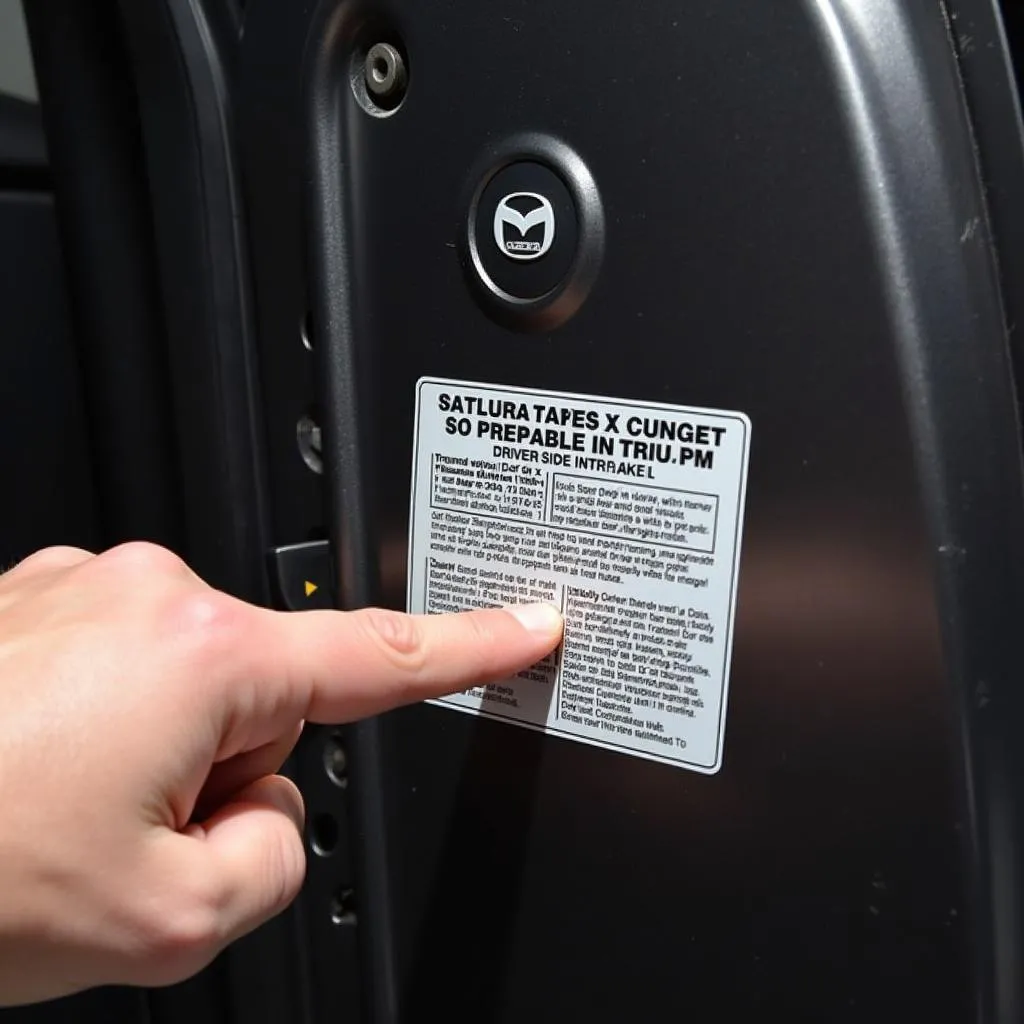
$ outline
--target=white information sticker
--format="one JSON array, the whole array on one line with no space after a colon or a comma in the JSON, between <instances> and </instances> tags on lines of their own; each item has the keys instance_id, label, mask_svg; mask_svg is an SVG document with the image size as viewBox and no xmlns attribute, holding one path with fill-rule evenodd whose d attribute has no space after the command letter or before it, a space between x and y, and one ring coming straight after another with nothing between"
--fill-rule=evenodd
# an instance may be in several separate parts
<instances>
[{"instance_id":1,"label":"white information sticker","mask_svg":"<svg viewBox=\"0 0 1024 1024\"><path fill-rule=\"evenodd\" d=\"M408 577L409 611L435 613L540 600L558 605L565 617L565 642L551 657L516 677L432 702L613 750L709 774L721 766L751 422L744 414L424 377L417 385Z\"/></svg>"}]
</instances>

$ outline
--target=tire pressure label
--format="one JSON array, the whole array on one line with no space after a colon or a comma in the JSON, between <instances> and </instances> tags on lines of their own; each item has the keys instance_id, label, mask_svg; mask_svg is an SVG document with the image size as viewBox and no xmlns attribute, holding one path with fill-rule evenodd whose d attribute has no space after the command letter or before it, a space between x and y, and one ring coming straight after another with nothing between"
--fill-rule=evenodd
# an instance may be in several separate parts
<instances>
[{"instance_id":1,"label":"tire pressure label","mask_svg":"<svg viewBox=\"0 0 1024 1024\"><path fill-rule=\"evenodd\" d=\"M418 382L413 464L408 579L409 611L435 613L540 600L557 604L565 618L565 642L550 658L509 680L472 689L432 703L704 773L716 773L721 764L750 434L749 418L736 413L427 378Z\"/></svg>"}]
</instances>

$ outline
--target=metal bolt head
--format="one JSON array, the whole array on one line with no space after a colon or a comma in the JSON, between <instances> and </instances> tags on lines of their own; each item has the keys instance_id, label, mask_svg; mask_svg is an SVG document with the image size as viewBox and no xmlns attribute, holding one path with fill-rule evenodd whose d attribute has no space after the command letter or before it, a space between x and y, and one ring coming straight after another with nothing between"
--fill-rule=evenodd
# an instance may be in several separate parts
<instances>
[{"instance_id":1,"label":"metal bolt head","mask_svg":"<svg viewBox=\"0 0 1024 1024\"><path fill-rule=\"evenodd\" d=\"M364 78L368 93L378 101L394 102L401 96L405 89L407 81L407 73L404 60L396 48L387 43L377 43L368 50L364 64Z\"/></svg>"}]
</instances>

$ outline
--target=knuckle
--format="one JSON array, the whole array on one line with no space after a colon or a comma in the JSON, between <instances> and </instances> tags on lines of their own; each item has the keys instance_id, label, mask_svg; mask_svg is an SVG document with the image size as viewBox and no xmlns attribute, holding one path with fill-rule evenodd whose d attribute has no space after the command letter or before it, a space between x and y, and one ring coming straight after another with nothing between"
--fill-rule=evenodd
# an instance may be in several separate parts
<instances>
[{"instance_id":1,"label":"knuckle","mask_svg":"<svg viewBox=\"0 0 1024 1024\"><path fill-rule=\"evenodd\" d=\"M133 541L113 547L98 557L97 563L114 567L121 571L142 573L147 575L172 574L179 573L185 568L185 564L180 557L164 547L145 541Z\"/></svg>"},{"instance_id":2,"label":"knuckle","mask_svg":"<svg viewBox=\"0 0 1024 1024\"><path fill-rule=\"evenodd\" d=\"M414 616L379 608L370 608L354 613L362 629L394 667L403 675L418 676L426 666L427 650L420 624Z\"/></svg>"},{"instance_id":3,"label":"knuckle","mask_svg":"<svg viewBox=\"0 0 1024 1024\"><path fill-rule=\"evenodd\" d=\"M177 598L178 606L172 617L189 643L201 649L219 650L236 636L240 622L240 604L220 592L205 588L187 593Z\"/></svg>"},{"instance_id":4,"label":"knuckle","mask_svg":"<svg viewBox=\"0 0 1024 1024\"><path fill-rule=\"evenodd\" d=\"M155 937L155 947L160 959L171 961L191 961L205 956L218 947L221 936L216 913L212 906L199 901L191 901L177 907L167 915Z\"/></svg>"},{"instance_id":5,"label":"knuckle","mask_svg":"<svg viewBox=\"0 0 1024 1024\"><path fill-rule=\"evenodd\" d=\"M48 576L61 570L69 569L92 558L92 554L84 550L68 546L51 546L33 552L14 565L0 564L0 583L26 582L39 578Z\"/></svg>"},{"instance_id":6,"label":"knuckle","mask_svg":"<svg viewBox=\"0 0 1024 1024\"><path fill-rule=\"evenodd\" d=\"M219 951L225 940L216 901L193 883L189 889L177 888L172 896L155 900L137 926L133 974L145 985L172 984L194 973L211 960Z\"/></svg>"},{"instance_id":7,"label":"knuckle","mask_svg":"<svg viewBox=\"0 0 1024 1024\"><path fill-rule=\"evenodd\" d=\"M76 547L58 545L44 548L30 555L19 563L18 568L49 569L63 567L89 557L89 553Z\"/></svg>"}]
</instances>

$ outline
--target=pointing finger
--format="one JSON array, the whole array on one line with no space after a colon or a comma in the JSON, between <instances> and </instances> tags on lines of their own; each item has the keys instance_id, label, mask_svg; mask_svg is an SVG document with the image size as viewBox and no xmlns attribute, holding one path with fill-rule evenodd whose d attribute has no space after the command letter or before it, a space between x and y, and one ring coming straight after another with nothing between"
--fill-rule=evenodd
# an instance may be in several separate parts
<instances>
[{"instance_id":1,"label":"pointing finger","mask_svg":"<svg viewBox=\"0 0 1024 1024\"><path fill-rule=\"evenodd\" d=\"M410 615L379 609L367 609L348 614L340 625L334 618L317 614L290 617L289 651L311 682L308 719L315 722L341 722L382 712L400 705L440 696L477 684L504 679L544 658L562 638L562 619L557 609L547 603L442 615Z\"/></svg>"},{"instance_id":2,"label":"pointing finger","mask_svg":"<svg viewBox=\"0 0 1024 1024\"><path fill-rule=\"evenodd\" d=\"M236 733L229 745L232 753L271 741L272 736L301 718L319 723L341 723L376 714L402 705L448 694L473 685L505 679L542 659L561 641L562 617L553 605L538 604L440 615L412 615L380 609L366 609L352 612L312 611L296 614L253 609L255 619L246 627L244 655L228 685L226 719ZM250 686L255 676L262 682ZM246 728L240 719L250 718Z\"/></svg>"}]
</instances>

